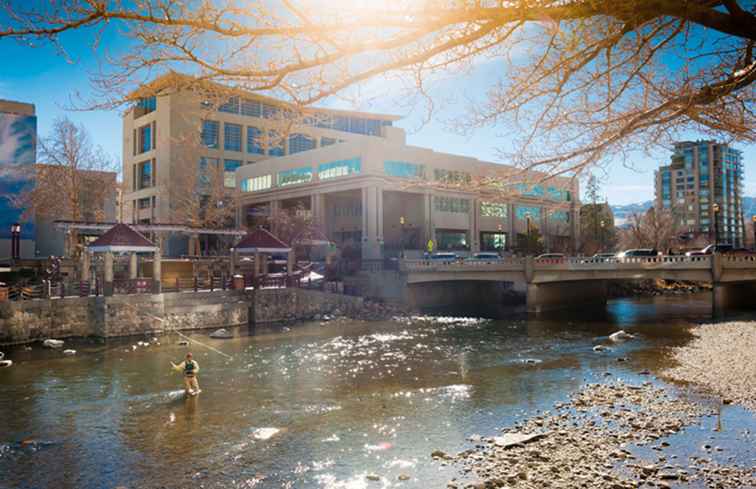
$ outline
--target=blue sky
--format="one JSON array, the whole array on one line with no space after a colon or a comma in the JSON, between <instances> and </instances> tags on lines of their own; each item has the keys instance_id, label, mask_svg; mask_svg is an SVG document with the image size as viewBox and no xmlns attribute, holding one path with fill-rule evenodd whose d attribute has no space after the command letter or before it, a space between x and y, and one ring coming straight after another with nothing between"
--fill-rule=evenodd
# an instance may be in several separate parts
<instances>
[{"instance_id":1,"label":"blue sky","mask_svg":"<svg viewBox=\"0 0 756 489\"><path fill-rule=\"evenodd\" d=\"M34 48L7 40L0 40L0 64L3 68L3 74L0 78L0 98L32 103L36 105L39 136L47 134L54 119L65 114L74 121L83 123L90 132L94 141L120 160L121 152L121 125L119 111L71 111L67 109L79 94L87 95L91 93L89 74L98 71L98 62L106 52L118 52L126 47L125 41L113 30L99 45L97 54L92 52L90 32L82 31L65 36L65 45L74 62L69 62L51 46ZM362 102L360 109L394 113L405 117L397 124L407 130L409 144L431 148L437 151L464 155L497 162L496 148L505 145L508 140L507 127L494 127L477 130L472 135L459 135L449 130L446 122L465 110L468 94L482 94L497 76L498 65L491 63L478 65L472 75L442 81L446 97L437 101L437 109L430 121L424 123L425 113L419 109L413 110L396 102L396 97L367 87L366 92L378 95L378 99ZM612 204L623 204L650 200L653 195L653 171L661 162L667 163L670 152L659 148L650 157L639 153L633 160L633 170L617 162L609 165L602 175L602 192ZM746 195L756 196L756 146L734 145L743 151L746 171ZM334 107L353 108L350 103L335 100L326 104ZM373 86L380 86L383 82L375 82Z\"/></svg>"}]
</instances>

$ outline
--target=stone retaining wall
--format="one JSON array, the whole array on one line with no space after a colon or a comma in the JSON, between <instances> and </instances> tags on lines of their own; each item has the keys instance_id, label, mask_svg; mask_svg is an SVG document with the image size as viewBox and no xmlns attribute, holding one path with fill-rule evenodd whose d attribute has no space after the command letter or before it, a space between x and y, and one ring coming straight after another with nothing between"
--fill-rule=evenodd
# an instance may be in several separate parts
<instances>
[{"instance_id":1,"label":"stone retaining wall","mask_svg":"<svg viewBox=\"0 0 756 489\"><path fill-rule=\"evenodd\" d=\"M125 295L106 297L51 299L0 303L0 344L24 342L48 338L87 337L113 337L162 333L168 329L190 330L195 329L212 329L231 326L309 319L319 314L333 313L337 309L343 314L356 313L363 305L361 298L293 288L289 289L266 289L258 291L226 291Z\"/></svg>"}]
</instances>

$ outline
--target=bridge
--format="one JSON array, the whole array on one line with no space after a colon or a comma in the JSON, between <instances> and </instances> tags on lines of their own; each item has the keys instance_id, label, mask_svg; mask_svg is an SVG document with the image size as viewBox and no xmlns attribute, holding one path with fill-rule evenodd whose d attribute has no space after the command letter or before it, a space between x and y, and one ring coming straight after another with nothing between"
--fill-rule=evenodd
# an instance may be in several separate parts
<instances>
[{"instance_id":1,"label":"bridge","mask_svg":"<svg viewBox=\"0 0 756 489\"><path fill-rule=\"evenodd\" d=\"M417 306L441 304L427 304L433 298L443 301L445 297L464 295L464 288L474 289L473 295L490 296L490 284L511 283L526 291L527 310L535 312L607 301L607 282L614 281L653 279L708 282L713 284L713 305L715 312L729 308L756 305L756 255L730 255L716 254L703 256L630 257L612 260L575 257L556 259L514 258L498 260L403 260L400 264L400 272L407 292L406 299Z\"/></svg>"}]
</instances>

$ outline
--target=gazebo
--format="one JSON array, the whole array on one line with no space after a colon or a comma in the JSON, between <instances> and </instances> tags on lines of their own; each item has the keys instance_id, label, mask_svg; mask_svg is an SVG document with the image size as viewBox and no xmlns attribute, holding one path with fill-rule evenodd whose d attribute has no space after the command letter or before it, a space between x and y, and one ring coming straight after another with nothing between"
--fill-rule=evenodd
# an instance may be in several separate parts
<instances>
[{"instance_id":1,"label":"gazebo","mask_svg":"<svg viewBox=\"0 0 756 489\"><path fill-rule=\"evenodd\" d=\"M82 254L82 277L89 277L90 261L89 253L104 253L104 278L103 293L107 296L113 294L114 270L114 253L129 253L130 257L129 266L129 278L133 280L138 277L138 268L137 253L154 253L153 268L153 292L159 293L161 289L160 283L161 273L160 248L150 241L143 235L126 224L119 223L115 225L87 247L87 252Z\"/></svg>"},{"instance_id":2,"label":"gazebo","mask_svg":"<svg viewBox=\"0 0 756 489\"><path fill-rule=\"evenodd\" d=\"M292 276L295 262L294 252L292 248L270 232L260 226L250 233L249 233L236 245L232 251L232 273L235 273L238 263L238 254L254 254L254 272L255 276L267 273L267 255L287 253L287 274ZM263 256L266 256L265 265L262 266Z\"/></svg>"}]
</instances>

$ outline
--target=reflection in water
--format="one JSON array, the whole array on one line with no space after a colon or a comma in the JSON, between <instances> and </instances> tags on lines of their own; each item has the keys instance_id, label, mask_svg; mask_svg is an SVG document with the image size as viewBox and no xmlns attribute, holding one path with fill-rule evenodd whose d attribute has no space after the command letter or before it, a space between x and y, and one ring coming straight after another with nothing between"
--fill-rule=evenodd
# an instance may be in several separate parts
<instances>
[{"instance_id":1,"label":"reflection in water","mask_svg":"<svg viewBox=\"0 0 756 489\"><path fill-rule=\"evenodd\" d=\"M588 379L598 378L607 370L626 377L643 368L653 368L664 360L665 347L685 342L691 321L707 318L709 303L692 298L612 302L601 314L481 321L422 320L334 325L305 324L287 331L276 329L231 340L204 340L234 357L230 360L208 351L193 351L202 366L202 395L186 398L168 362L185 351L166 337L162 346L132 349L131 342L76 345L81 355L67 359L49 351L10 352L17 366L0 372L0 470L8 487L102 488L119 486L180 488L195 485L207 488L294 487L394 487L399 473L411 476L401 487L443 487L454 470L427 463L429 454L436 449L452 452L468 447L466 437L473 433L492 434L499 428L567 396ZM639 339L611 346L611 351L595 353L592 347L620 328L639 334ZM378 474L380 482L368 482L367 474ZM66 467L62 470L42 470L38 467ZM630 362L617 363L617 357L630 357Z\"/></svg>"}]
</instances>

